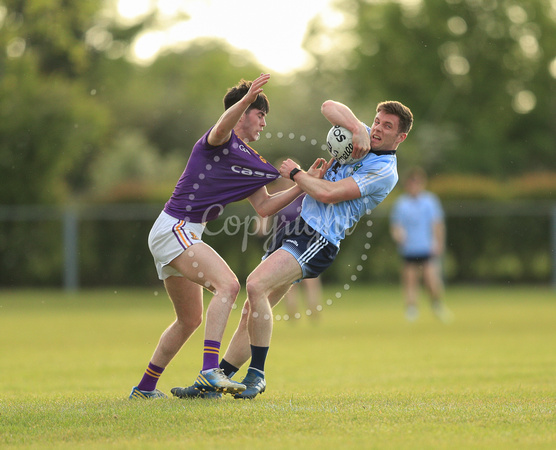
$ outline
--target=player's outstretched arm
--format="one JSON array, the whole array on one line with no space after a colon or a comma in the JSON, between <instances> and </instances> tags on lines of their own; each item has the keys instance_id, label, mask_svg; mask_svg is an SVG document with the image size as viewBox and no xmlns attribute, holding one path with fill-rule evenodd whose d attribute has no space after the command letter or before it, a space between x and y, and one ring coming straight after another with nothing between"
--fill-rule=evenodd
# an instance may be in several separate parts
<instances>
[{"instance_id":1,"label":"player's outstretched arm","mask_svg":"<svg viewBox=\"0 0 556 450\"><path fill-rule=\"evenodd\" d=\"M210 132L207 139L209 144L213 146L218 146L224 144L230 139L232 131L248 108L256 99L259 94L263 91L263 87L269 80L271 74L261 74L257 79L253 81L248 93L239 101L224 112Z\"/></svg>"},{"instance_id":2,"label":"player's outstretched arm","mask_svg":"<svg viewBox=\"0 0 556 450\"><path fill-rule=\"evenodd\" d=\"M353 134L352 140L353 144L353 149L352 156L356 159L360 158L366 155L371 149L369 132L365 126L355 115L348 106L342 103L331 100L326 100L321 107L321 112L332 125L338 125L350 130Z\"/></svg>"},{"instance_id":3,"label":"player's outstretched arm","mask_svg":"<svg viewBox=\"0 0 556 450\"><path fill-rule=\"evenodd\" d=\"M257 213L259 215L264 218L275 214L295 200L300 195L304 192L302 190L299 186L295 185L288 189L271 194L270 194L265 186L258 189L255 193L247 198Z\"/></svg>"},{"instance_id":4,"label":"player's outstretched arm","mask_svg":"<svg viewBox=\"0 0 556 450\"><path fill-rule=\"evenodd\" d=\"M262 187L249 197L248 199L257 213L262 217L267 217L276 213L291 203L296 198L304 192L297 184L288 189L280 191L270 195L266 187ZM326 171L333 162L333 158L328 162L322 158L318 158L307 172L310 176L318 178L323 178Z\"/></svg>"},{"instance_id":5,"label":"player's outstretched arm","mask_svg":"<svg viewBox=\"0 0 556 450\"><path fill-rule=\"evenodd\" d=\"M353 177L350 177L334 182L316 177L307 172L301 170L294 175L294 180L299 187L310 196L319 201L327 204L338 203L342 201L352 200L361 196L359 188ZM290 159L281 163L280 172L283 177L288 177L293 169L299 169L299 165ZM331 159L323 168L325 172L335 160ZM309 169L311 171L317 162Z\"/></svg>"}]
</instances>

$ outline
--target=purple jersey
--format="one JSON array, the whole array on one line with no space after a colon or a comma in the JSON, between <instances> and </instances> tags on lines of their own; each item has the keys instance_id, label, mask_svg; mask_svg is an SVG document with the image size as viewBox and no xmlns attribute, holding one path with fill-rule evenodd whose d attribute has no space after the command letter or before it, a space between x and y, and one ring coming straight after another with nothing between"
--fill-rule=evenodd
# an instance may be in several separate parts
<instances>
[{"instance_id":1,"label":"purple jersey","mask_svg":"<svg viewBox=\"0 0 556 450\"><path fill-rule=\"evenodd\" d=\"M278 212L277 215L279 220L277 224L279 228L279 226L292 222L298 217L301 211L302 207L302 203L304 198L306 194L304 193L298 197L291 203Z\"/></svg>"},{"instance_id":2,"label":"purple jersey","mask_svg":"<svg viewBox=\"0 0 556 450\"><path fill-rule=\"evenodd\" d=\"M171 197L165 206L164 211L175 218L188 222L201 223L216 219L222 212L225 206L229 203L242 200L250 196L259 189L280 176L279 172L253 149L240 139L233 130L230 140L221 146L213 147L207 141L210 129L195 144L185 169L178 182Z\"/></svg>"}]
</instances>

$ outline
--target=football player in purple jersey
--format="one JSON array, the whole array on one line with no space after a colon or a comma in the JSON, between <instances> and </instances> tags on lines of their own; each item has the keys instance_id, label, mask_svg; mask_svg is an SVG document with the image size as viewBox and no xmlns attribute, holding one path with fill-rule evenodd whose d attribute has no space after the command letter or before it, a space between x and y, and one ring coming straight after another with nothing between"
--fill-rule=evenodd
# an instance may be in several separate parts
<instances>
[{"instance_id":1,"label":"football player in purple jersey","mask_svg":"<svg viewBox=\"0 0 556 450\"><path fill-rule=\"evenodd\" d=\"M295 161L286 159L280 167L280 173L294 182L305 192L300 215L293 221L275 232L270 245L262 261L249 275L246 282L247 299L237 328L219 366L230 378L250 359L246 374L241 383L247 387L244 391L233 395L237 399L252 399L266 391L265 364L271 341L273 325L272 309L281 299L293 283L304 279L317 277L333 263L348 229L355 225L364 215L368 214L386 198L398 181L396 152L398 147L406 138L413 125L413 115L408 107L396 101L379 102L372 127L368 127L356 117L348 106L328 99L321 107L322 114L333 125L339 125L353 132L353 158L362 160L341 164L332 159L328 162L321 158L305 173ZM193 385L185 388L175 388L171 391L175 396L185 398L194 397L215 398L220 393L199 393Z\"/></svg>"},{"instance_id":2,"label":"football player in purple jersey","mask_svg":"<svg viewBox=\"0 0 556 450\"><path fill-rule=\"evenodd\" d=\"M163 371L188 339L201 324L203 319L203 288L211 291L213 295L206 312L203 365L194 385L200 391L234 393L245 391L245 385L231 380L223 373L218 364L220 345L230 312L240 289L240 284L236 276L219 254L201 239L206 223L217 218L228 203L248 199L258 214L264 217L275 213L290 203L303 192L296 185L285 191L269 194L266 185L280 176L279 172L247 143L257 140L266 125L269 102L262 88L269 80L270 74L263 74L252 82L243 80L227 92L224 98L225 111L216 123L195 144L188 161L171 197L153 226L149 236L149 247L153 255L159 278L163 281L176 313L176 319L163 333L139 384L132 389L130 398L163 398L167 396L155 387ZM316 175L316 169L310 169Z\"/></svg>"}]
</instances>

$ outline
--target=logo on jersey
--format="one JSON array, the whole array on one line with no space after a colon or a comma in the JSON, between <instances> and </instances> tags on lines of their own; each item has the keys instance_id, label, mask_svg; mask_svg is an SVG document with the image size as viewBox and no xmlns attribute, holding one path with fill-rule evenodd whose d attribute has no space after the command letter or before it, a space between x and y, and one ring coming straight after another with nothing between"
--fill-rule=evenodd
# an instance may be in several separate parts
<instances>
[{"instance_id":1,"label":"logo on jersey","mask_svg":"<svg viewBox=\"0 0 556 450\"><path fill-rule=\"evenodd\" d=\"M339 169L343 167L339 164L335 164L329 169L325 175L324 179L331 181L337 181ZM363 162L359 162L352 166L350 165L344 168L344 179L350 176L357 171L363 166Z\"/></svg>"},{"instance_id":2,"label":"logo on jersey","mask_svg":"<svg viewBox=\"0 0 556 450\"><path fill-rule=\"evenodd\" d=\"M235 173L243 175L271 179L278 178L279 175L270 173L266 173L262 171L257 170L253 170L248 168L237 165L233 165L232 167L231 165L231 170Z\"/></svg>"},{"instance_id":3,"label":"logo on jersey","mask_svg":"<svg viewBox=\"0 0 556 450\"><path fill-rule=\"evenodd\" d=\"M240 150L248 154L251 154L248 148L245 146L241 144L240 143L239 148Z\"/></svg>"},{"instance_id":4,"label":"logo on jersey","mask_svg":"<svg viewBox=\"0 0 556 450\"><path fill-rule=\"evenodd\" d=\"M240 144L239 147L240 150L251 155L251 151L257 157L264 163L266 164L267 162L267 160L260 155L256 150L248 146L246 146L242 144Z\"/></svg>"}]
</instances>

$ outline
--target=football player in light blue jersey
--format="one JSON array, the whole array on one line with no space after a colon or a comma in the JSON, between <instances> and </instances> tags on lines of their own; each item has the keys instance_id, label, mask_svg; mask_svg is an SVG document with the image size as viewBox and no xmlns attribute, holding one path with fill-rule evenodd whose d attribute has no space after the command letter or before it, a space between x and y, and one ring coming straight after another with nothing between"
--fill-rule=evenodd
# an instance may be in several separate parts
<instances>
[{"instance_id":1,"label":"football player in light blue jersey","mask_svg":"<svg viewBox=\"0 0 556 450\"><path fill-rule=\"evenodd\" d=\"M445 243L445 228L443 211L439 200L433 193L425 190L427 177L423 169L417 167L410 170L406 177L404 184L406 192L398 198L392 209L390 230L394 241L398 244L399 252L403 259L401 278L405 297L405 313L407 321L414 322L418 317L418 306L419 280L422 275L424 285L429 295L432 311L442 321L446 323L451 321L453 315L442 300L443 292L443 282L440 272L440 259L444 251Z\"/></svg>"},{"instance_id":2,"label":"football player in light blue jersey","mask_svg":"<svg viewBox=\"0 0 556 450\"><path fill-rule=\"evenodd\" d=\"M355 182L361 194L356 198L335 203L323 203L310 196L306 196L304 200L301 214L303 218L313 229L317 230L329 241L338 247L345 236L345 231L357 223L363 215L367 214L386 198L397 182L398 178L395 151L376 151L376 153L371 150L370 154L361 161L351 164L341 165L335 161L330 169L326 173L323 179L333 182L350 178Z\"/></svg>"},{"instance_id":3,"label":"football player in light blue jersey","mask_svg":"<svg viewBox=\"0 0 556 450\"><path fill-rule=\"evenodd\" d=\"M225 110L216 123L194 145L184 171L178 181L172 195L154 224L149 235L149 246L160 278L174 307L176 318L162 334L143 375L138 384L132 388L129 399L154 399L167 397L157 387L158 380L168 365L205 319L205 330L202 368L195 383L199 388L217 392L235 393L245 389L245 385L228 379L218 367L221 342L230 312L240 290L239 281L226 262L203 238L205 223L217 218L227 204L245 199L249 201L257 213L262 217L274 214L290 203L303 192L295 185L287 191L270 194L265 186L279 176L279 172L250 146L249 142L256 141L266 124L269 102L263 90L270 78L270 74L262 74L253 81L242 80L226 93L223 100ZM204 315L203 290L209 290L213 295Z\"/></svg>"},{"instance_id":4,"label":"football player in light blue jersey","mask_svg":"<svg viewBox=\"0 0 556 450\"><path fill-rule=\"evenodd\" d=\"M311 169L311 173L305 172L291 159L284 161L280 168L281 176L291 178L307 194L304 200L300 217L276 232L272 244L259 266L249 275L246 285L248 298L238 327L220 365L226 375L232 376L246 362L251 358L247 374L242 382L248 387L244 392L236 394L235 398L253 398L266 389L264 368L273 328L272 309L281 299L293 283L302 279L316 277L332 264L339 250L340 241L345 237L345 231L380 203L394 187L398 179L396 164L396 149L406 138L413 124L413 116L409 108L396 101L381 102L377 107L377 113L370 129L344 104L329 100L322 105L322 114L334 125L340 125L352 132L353 157L364 159L350 164L340 165L333 158L328 162L321 158Z\"/></svg>"}]
</instances>

